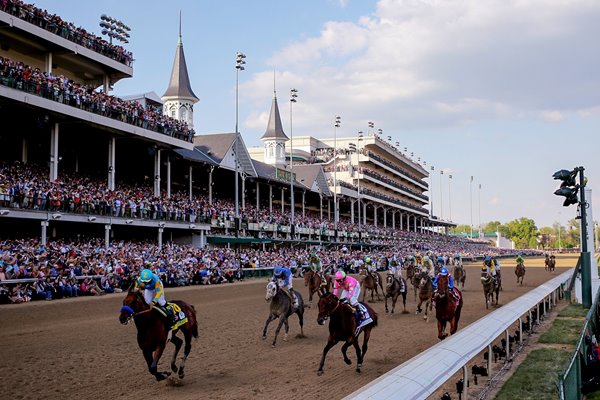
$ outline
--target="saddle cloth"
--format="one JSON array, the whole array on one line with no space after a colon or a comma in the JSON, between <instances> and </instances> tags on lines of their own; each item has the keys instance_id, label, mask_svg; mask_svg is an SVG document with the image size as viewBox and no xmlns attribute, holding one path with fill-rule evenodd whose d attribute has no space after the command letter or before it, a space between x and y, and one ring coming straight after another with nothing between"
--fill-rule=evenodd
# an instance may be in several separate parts
<instances>
[{"instance_id":1,"label":"saddle cloth","mask_svg":"<svg viewBox=\"0 0 600 400\"><path fill-rule=\"evenodd\" d=\"M166 320L167 322L172 323L170 330L174 330L177 329L184 324L189 320L185 314L177 304L167 302L165 307L170 313L172 317L172 321L169 321L169 315L165 314L165 312L159 307L154 306L154 308L160 312Z\"/></svg>"},{"instance_id":2,"label":"saddle cloth","mask_svg":"<svg viewBox=\"0 0 600 400\"><path fill-rule=\"evenodd\" d=\"M361 319L360 320L357 314L357 327L355 331L355 336L359 335L363 327L367 325L373 321L367 309L363 304L359 303L358 306L362 312L363 318Z\"/></svg>"}]
</instances>

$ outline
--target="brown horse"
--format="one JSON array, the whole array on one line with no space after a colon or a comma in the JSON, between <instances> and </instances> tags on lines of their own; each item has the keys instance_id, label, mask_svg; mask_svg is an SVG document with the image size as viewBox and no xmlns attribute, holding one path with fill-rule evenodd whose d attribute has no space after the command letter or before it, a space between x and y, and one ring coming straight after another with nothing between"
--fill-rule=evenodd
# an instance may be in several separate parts
<instances>
[{"instance_id":1,"label":"brown horse","mask_svg":"<svg viewBox=\"0 0 600 400\"><path fill-rule=\"evenodd\" d=\"M453 272L454 282L457 287L460 287L460 289L464 289L464 287L466 279L466 271L463 266L463 265L459 263L454 266Z\"/></svg>"},{"instance_id":2,"label":"brown horse","mask_svg":"<svg viewBox=\"0 0 600 400\"><path fill-rule=\"evenodd\" d=\"M545 269L548 271L552 272L555 270L556 260L554 255L553 255L548 258L546 258Z\"/></svg>"},{"instance_id":3,"label":"brown horse","mask_svg":"<svg viewBox=\"0 0 600 400\"><path fill-rule=\"evenodd\" d=\"M266 335L269 324L275 319L279 318L280 320L276 329L274 339L272 343L272 347L275 347L278 335L283 325L285 325L285 332L284 341L287 341L289 329L289 324L288 320L291 315L295 313L298 315L301 332L298 337L304 337L303 330L303 322L304 306L302 296L298 291L294 291L295 296L297 297L298 307L294 309L290 296L275 282L269 282L266 289L267 289L265 298L270 304L270 308L269 315L265 323L263 331L262 340L266 339L267 335Z\"/></svg>"},{"instance_id":4,"label":"brown horse","mask_svg":"<svg viewBox=\"0 0 600 400\"><path fill-rule=\"evenodd\" d=\"M414 293L415 303L417 299L418 288L419 289L421 271L415 267L415 271L410 281L414 289Z\"/></svg>"},{"instance_id":5,"label":"brown horse","mask_svg":"<svg viewBox=\"0 0 600 400\"><path fill-rule=\"evenodd\" d=\"M432 297L433 291L432 280L429 274L425 272L421 272L418 276L419 280L419 286L418 292L419 302L417 306L416 314L418 314L422 311L421 306L425 302L425 312L424 319L428 322L428 310L432 310Z\"/></svg>"},{"instance_id":6,"label":"brown horse","mask_svg":"<svg viewBox=\"0 0 600 400\"><path fill-rule=\"evenodd\" d=\"M515 273L517 277L517 283L523 284L523 281L525 273L525 267L523 262L521 261L519 261L516 266L515 269Z\"/></svg>"},{"instance_id":7,"label":"brown horse","mask_svg":"<svg viewBox=\"0 0 600 400\"><path fill-rule=\"evenodd\" d=\"M412 282L412 279L415 274L415 264L413 260L410 260L406 262L406 281L408 282Z\"/></svg>"},{"instance_id":8,"label":"brown horse","mask_svg":"<svg viewBox=\"0 0 600 400\"><path fill-rule=\"evenodd\" d=\"M377 296L377 300L381 300L379 292L378 287L381 289L381 293L384 294L381 275L377 272L370 272L366 269L362 269L359 274L364 277L361 282L361 286L363 294L361 302L364 302L367 290L371 290L371 302L374 302L374 292Z\"/></svg>"},{"instance_id":9,"label":"brown horse","mask_svg":"<svg viewBox=\"0 0 600 400\"><path fill-rule=\"evenodd\" d=\"M352 345L355 349L357 357L357 361L356 372L360 372L367 349L372 328L377 326L378 317L376 312L366 304L363 304L372 318L372 322L362 327L361 331L356 335L357 321L354 310L349 304L341 302L338 297L330 293L321 294L319 291L319 298L318 307L319 311L317 321L319 325L323 325L326 320L330 318L329 327L329 335L327 343L323 350L321 361L317 373L319 376L323 374L323 368L326 356L329 350L339 342L344 340L344 344L341 350L346 364L350 365L351 361L346 354L347 349ZM358 339L361 332L364 332L362 350L359 348Z\"/></svg>"},{"instance_id":10,"label":"brown horse","mask_svg":"<svg viewBox=\"0 0 600 400\"><path fill-rule=\"evenodd\" d=\"M308 298L309 305L313 305L312 304L313 295L318 291L323 290L327 292L331 291L332 280L330 274L323 274L327 285L323 285L321 276L313 270L309 270L304 273L304 277L305 287L308 287L309 295L309 300Z\"/></svg>"},{"instance_id":11,"label":"brown horse","mask_svg":"<svg viewBox=\"0 0 600 400\"><path fill-rule=\"evenodd\" d=\"M445 339L449 334L445 332L446 324L450 322L450 335L454 334L457 331L463 303L462 296L458 289L454 289L458 296L458 300L456 300L449 287L449 279L448 275L439 275L437 283L438 287L435 304L436 312L436 317L438 324L438 338L441 340Z\"/></svg>"},{"instance_id":12,"label":"brown horse","mask_svg":"<svg viewBox=\"0 0 600 400\"><path fill-rule=\"evenodd\" d=\"M495 304L498 305L498 300L500 285L497 278L495 278L490 274L484 271L483 271L481 275L481 280L483 288L486 304L486 310L491 302L493 305L494 298L494 292L496 296L496 300Z\"/></svg>"},{"instance_id":13,"label":"brown horse","mask_svg":"<svg viewBox=\"0 0 600 400\"><path fill-rule=\"evenodd\" d=\"M395 305L399 296L402 295L404 308L403 313L407 313L406 308L407 285L405 280L400 276L396 276L391 273L386 276L385 306L385 310L388 314L388 298L392 298L392 308L391 313L393 314L395 309Z\"/></svg>"},{"instance_id":14,"label":"brown horse","mask_svg":"<svg viewBox=\"0 0 600 400\"><path fill-rule=\"evenodd\" d=\"M139 346L147 363L149 372L159 381L166 379L172 373L167 371L163 372L157 372L158 363L163 353L167 343L170 329L163 316L158 310L146 304L141 292L130 288L123 302L118 321L125 325L133 319L138 330L137 338ZM182 301L173 301L187 318L187 322L172 331L170 340L175 346L175 351L171 359L171 370L178 373L180 380L185 376L184 370L185 363L191 349L191 338L198 338L198 328L195 307ZM178 369L175 361L183 343L182 339L176 336L179 330L183 332L185 343L184 354Z\"/></svg>"}]
</instances>

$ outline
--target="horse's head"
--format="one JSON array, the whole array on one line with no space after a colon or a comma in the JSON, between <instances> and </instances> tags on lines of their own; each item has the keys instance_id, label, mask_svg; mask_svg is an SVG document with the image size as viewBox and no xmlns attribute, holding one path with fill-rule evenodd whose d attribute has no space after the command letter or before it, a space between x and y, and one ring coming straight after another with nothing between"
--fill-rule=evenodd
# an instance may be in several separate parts
<instances>
[{"instance_id":1,"label":"horse's head","mask_svg":"<svg viewBox=\"0 0 600 400\"><path fill-rule=\"evenodd\" d=\"M318 316L317 321L319 325L323 325L326 320L328 319L331 314L339 305L339 301L338 297L329 292L323 294L319 293L318 312Z\"/></svg>"},{"instance_id":2,"label":"horse's head","mask_svg":"<svg viewBox=\"0 0 600 400\"><path fill-rule=\"evenodd\" d=\"M131 319L136 314L145 310L149 308L142 297L141 293L137 289L130 288L127 293L120 311L119 320L122 324L126 325Z\"/></svg>"},{"instance_id":3,"label":"horse's head","mask_svg":"<svg viewBox=\"0 0 600 400\"><path fill-rule=\"evenodd\" d=\"M419 278L419 287L423 287L427 285L430 281L431 279L428 273L423 271L423 272L420 273Z\"/></svg>"},{"instance_id":4,"label":"horse's head","mask_svg":"<svg viewBox=\"0 0 600 400\"><path fill-rule=\"evenodd\" d=\"M278 284L275 282L272 281L268 283L266 287L266 295L265 297L266 301L270 301L276 294L278 290Z\"/></svg>"},{"instance_id":5,"label":"horse's head","mask_svg":"<svg viewBox=\"0 0 600 400\"><path fill-rule=\"evenodd\" d=\"M394 282L394 277L393 273L388 273L386 279L386 289L390 289L393 286Z\"/></svg>"},{"instance_id":6,"label":"horse's head","mask_svg":"<svg viewBox=\"0 0 600 400\"><path fill-rule=\"evenodd\" d=\"M437 283L438 287L438 295L440 298L444 297L446 293L448 290L449 283L449 279L448 275L440 275L439 274Z\"/></svg>"},{"instance_id":7,"label":"horse's head","mask_svg":"<svg viewBox=\"0 0 600 400\"><path fill-rule=\"evenodd\" d=\"M367 269L365 268L361 268L359 271L359 276L366 276L368 273Z\"/></svg>"}]
</instances>

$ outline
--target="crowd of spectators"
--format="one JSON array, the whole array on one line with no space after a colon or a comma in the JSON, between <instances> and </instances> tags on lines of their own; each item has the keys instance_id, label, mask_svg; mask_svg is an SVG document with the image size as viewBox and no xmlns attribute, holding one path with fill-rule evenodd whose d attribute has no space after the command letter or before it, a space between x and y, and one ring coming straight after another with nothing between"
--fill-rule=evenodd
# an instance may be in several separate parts
<instances>
[{"instance_id":1,"label":"crowd of spectators","mask_svg":"<svg viewBox=\"0 0 600 400\"><path fill-rule=\"evenodd\" d=\"M76 27L73 23L65 21L59 16L37 7L33 4L26 3L21 0L0 0L0 7L1 10L45 30L84 47L131 67L134 60L132 53L126 50L121 45L113 44L81 27Z\"/></svg>"},{"instance_id":2,"label":"crowd of spectators","mask_svg":"<svg viewBox=\"0 0 600 400\"><path fill-rule=\"evenodd\" d=\"M245 277L244 268L248 268L250 272L282 265L298 270L308 265L311 253L316 253L327 268L342 268L350 272L356 272L367 255L377 261L381 268L386 268L392 261L401 264L408 257L418 253L452 255L459 252L464 258L488 254L496 256L517 254L515 250L493 248L484 242L476 242L461 238L440 235L428 236L406 231L394 245L381 249L356 249L339 246L332 248L282 248L258 249L252 248L236 250L225 248L199 248L169 242L160 248L155 243L122 241L112 242L106 248L102 239L55 240L43 245L38 239L0 240L0 303L20 303L35 300L47 300L118 293L128 288L143 268L149 268L158 273L166 287L226 283ZM530 251L523 254L538 254Z\"/></svg>"},{"instance_id":3,"label":"crowd of spectators","mask_svg":"<svg viewBox=\"0 0 600 400\"><path fill-rule=\"evenodd\" d=\"M80 84L62 75L55 76L52 74L19 62L0 56L0 84L74 107L146 129L187 141L192 143L195 132L186 123L166 115L151 106L145 107L136 101L128 101L97 90L94 86Z\"/></svg>"}]
</instances>

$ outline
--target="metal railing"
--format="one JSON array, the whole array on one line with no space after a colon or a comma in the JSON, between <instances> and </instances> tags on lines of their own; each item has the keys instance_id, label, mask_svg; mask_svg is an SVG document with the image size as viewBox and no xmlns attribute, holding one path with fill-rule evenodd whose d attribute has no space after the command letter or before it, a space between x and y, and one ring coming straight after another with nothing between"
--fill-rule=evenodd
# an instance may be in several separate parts
<instances>
[{"instance_id":1,"label":"metal railing","mask_svg":"<svg viewBox=\"0 0 600 400\"><path fill-rule=\"evenodd\" d=\"M528 313L531 321L532 308L537 308L537 318L546 313L546 304L555 304L562 288L573 272L572 268L475 322L448 338L383 375L344 399L390 400L399 398L406 399L423 399L431 395L456 373L462 369L464 382L468 381L467 364L483 350L487 348L490 355L492 354L492 343L502 335L506 335L507 357L510 353L509 327L519 321L519 342L523 342L523 330L522 317ZM463 385L462 399L467 399L467 385ZM488 371L490 371L492 357L488 357Z\"/></svg>"}]
</instances>

